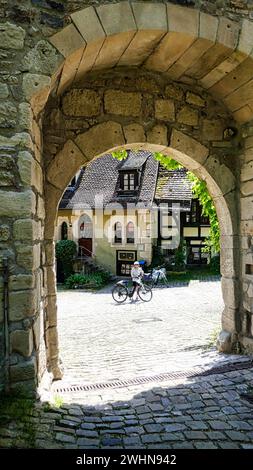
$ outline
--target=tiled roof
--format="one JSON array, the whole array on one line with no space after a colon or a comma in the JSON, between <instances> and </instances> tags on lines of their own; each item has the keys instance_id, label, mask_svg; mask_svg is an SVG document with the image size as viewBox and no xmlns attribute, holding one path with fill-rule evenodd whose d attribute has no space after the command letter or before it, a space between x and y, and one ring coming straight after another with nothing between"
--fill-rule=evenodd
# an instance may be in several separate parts
<instances>
[{"instance_id":1,"label":"tiled roof","mask_svg":"<svg viewBox=\"0 0 253 470\"><path fill-rule=\"evenodd\" d=\"M71 209L83 209L89 206L90 208L103 207L108 204L121 203L124 207L128 203L138 204L145 207L150 207L154 198L158 167L158 163L149 152L141 151L135 153L131 151L127 160L121 161L120 162L108 154L98 158L89 163L83 171L74 191L67 204L60 205L60 208ZM137 194L130 196L118 195L119 184L119 173L121 169L128 170L142 167L142 171L139 188ZM66 198L65 193L63 199L65 202ZM129 159L129 164L126 163Z\"/></svg>"},{"instance_id":2,"label":"tiled roof","mask_svg":"<svg viewBox=\"0 0 253 470\"><path fill-rule=\"evenodd\" d=\"M179 200L191 201L192 197L193 197L191 188L191 184L188 179L186 175L187 170L183 169L177 170L167 170L160 165L159 168L157 183L155 197L156 200L161 200L168 201L166 200L175 201L181 201Z\"/></svg>"}]
</instances>

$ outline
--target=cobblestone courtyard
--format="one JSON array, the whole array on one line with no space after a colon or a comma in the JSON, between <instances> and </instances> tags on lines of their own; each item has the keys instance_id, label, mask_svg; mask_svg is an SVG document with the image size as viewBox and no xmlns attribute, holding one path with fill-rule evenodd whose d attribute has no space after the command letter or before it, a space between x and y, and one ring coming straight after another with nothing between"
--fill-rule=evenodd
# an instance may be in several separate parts
<instances>
[{"instance_id":1,"label":"cobblestone courtyard","mask_svg":"<svg viewBox=\"0 0 253 470\"><path fill-rule=\"evenodd\" d=\"M141 301L131 304L128 299L123 305L116 304L112 298L110 287L96 293L71 291L61 291L58 295L58 307L60 352L65 371L64 382L77 383L89 383L109 381L191 368L198 365L211 365L227 358L209 347L213 336L221 329L220 323L223 304L219 282L206 282L192 281L189 286L154 289L152 302L146 303Z\"/></svg>"},{"instance_id":2,"label":"cobblestone courtyard","mask_svg":"<svg viewBox=\"0 0 253 470\"><path fill-rule=\"evenodd\" d=\"M251 357L219 354L210 346L210 334L219 327L222 304L219 282L192 282L189 287L173 287L166 289L155 289L152 303L146 304L140 302L118 306L112 300L109 289L94 293L60 291L58 296L59 310L59 326L61 353L65 369L64 380L55 382L50 392L42 395L43 400L51 398L51 406L38 400L24 417L10 416L2 410L0 429L0 448L17 447L91 449L122 448L129 449L253 449L253 404L245 395L250 396L253 384L253 367L242 368ZM76 384L93 384L101 382L151 376L161 372L184 371L200 366L206 369L224 364L230 365L240 361L239 370L204 376L195 375L159 381L152 380L148 383L98 389L59 392L60 388Z\"/></svg>"}]
</instances>

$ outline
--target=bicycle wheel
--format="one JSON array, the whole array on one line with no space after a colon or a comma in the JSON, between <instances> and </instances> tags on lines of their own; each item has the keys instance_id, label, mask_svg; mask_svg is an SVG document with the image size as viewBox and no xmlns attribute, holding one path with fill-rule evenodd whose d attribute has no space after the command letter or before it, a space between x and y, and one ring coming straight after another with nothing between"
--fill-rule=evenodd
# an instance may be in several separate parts
<instances>
[{"instance_id":1,"label":"bicycle wheel","mask_svg":"<svg viewBox=\"0 0 253 470\"><path fill-rule=\"evenodd\" d=\"M127 299L128 293L127 288L123 286L115 286L112 291L112 296L114 300L118 303L122 303Z\"/></svg>"},{"instance_id":2,"label":"bicycle wheel","mask_svg":"<svg viewBox=\"0 0 253 470\"><path fill-rule=\"evenodd\" d=\"M142 284L138 290L138 295L142 301L149 302L152 298L153 295L152 290L149 286L143 285Z\"/></svg>"}]
</instances>

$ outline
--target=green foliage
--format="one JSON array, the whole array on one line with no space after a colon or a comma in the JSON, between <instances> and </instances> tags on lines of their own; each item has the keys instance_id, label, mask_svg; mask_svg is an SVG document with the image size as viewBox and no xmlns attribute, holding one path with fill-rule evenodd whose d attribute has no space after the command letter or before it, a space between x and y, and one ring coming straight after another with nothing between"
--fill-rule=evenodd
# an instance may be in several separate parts
<instances>
[{"instance_id":1,"label":"green foliage","mask_svg":"<svg viewBox=\"0 0 253 470\"><path fill-rule=\"evenodd\" d=\"M175 252L175 271L184 271L186 262L186 243L182 238L178 247Z\"/></svg>"},{"instance_id":2,"label":"green foliage","mask_svg":"<svg viewBox=\"0 0 253 470\"><path fill-rule=\"evenodd\" d=\"M74 273L73 272L73 259L77 252L77 247L75 242L71 240L62 240L56 243L56 257L58 261L61 265L63 270L65 280L70 274Z\"/></svg>"},{"instance_id":3,"label":"green foliage","mask_svg":"<svg viewBox=\"0 0 253 470\"><path fill-rule=\"evenodd\" d=\"M33 399L30 399L12 395L7 395L3 393L0 397L0 411L1 425L7 429L12 428L19 430L14 441L13 438L13 448L19 440L26 441L27 445L31 448L35 446L35 430L33 418L33 414L35 410L35 403Z\"/></svg>"},{"instance_id":4,"label":"green foliage","mask_svg":"<svg viewBox=\"0 0 253 470\"><path fill-rule=\"evenodd\" d=\"M192 190L195 197L198 198L202 207L202 215L209 217L210 225L210 232L209 236L206 240L206 251L210 251L212 248L216 253L220 253L220 231L218 219L216 210L212 199L208 191L205 181L198 179L193 173L189 172L187 174L188 178L192 185Z\"/></svg>"},{"instance_id":5,"label":"green foliage","mask_svg":"<svg viewBox=\"0 0 253 470\"><path fill-rule=\"evenodd\" d=\"M103 272L96 272L98 273L84 274L85 275L77 274L73 274L69 276L65 282L66 287L70 289L80 288L85 287L91 287L100 288L107 284L109 281L110 277L109 273Z\"/></svg>"},{"instance_id":6,"label":"green foliage","mask_svg":"<svg viewBox=\"0 0 253 470\"><path fill-rule=\"evenodd\" d=\"M220 256L218 255L214 256L213 256L210 261L210 271L215 274L220 274Z\"/></svg>"},{"instance_id":7,"label":"green foliage","mask_svg":"<svg viewBox=\"0 0 253 470\"><path fill-rule=\"evenodd\" d=\"M120 150L113 152L112 153L113 158L114 158L120 161L126 159L128 155L127 150L123 149L121 150Z\"/></svg>"},{"instance_id":8,"label":"green foliage","mask_svg":"<svg viewBox=\"0 0 253 470\"><path fill-rule=\"evenodd\" d=\"M155 152L154 154L154 158L159 162L160 162L162 166L169 170L175 170L183 168L182 165L175 160L168 156L164 155L163 154L159 152Z\"/></svg>"}]
</instances>

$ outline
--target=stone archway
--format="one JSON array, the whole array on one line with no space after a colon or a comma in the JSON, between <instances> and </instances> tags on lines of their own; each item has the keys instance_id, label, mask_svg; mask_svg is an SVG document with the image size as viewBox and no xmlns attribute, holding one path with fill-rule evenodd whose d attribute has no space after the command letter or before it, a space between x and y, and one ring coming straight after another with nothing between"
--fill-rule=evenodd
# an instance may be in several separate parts
<instances>
[{"instance_id":1,"label":"stone archway","mask_svg":"<svg viewBox=\"0 0 253 470\"><path fill-rule=\"evenodd\" d=\"M226 308L223 317L223 328L235 338L235 333L244 348L253 349L252 292L253 256L252 252L253 216L253 145L252 134L253 104L251 42L253 24L248 18L233 22L226 16L218 18L201 11L172 4L129 2L128 1L86 8L70 15L68 25L47 40L42 32L37 35L36 42L24 43L27 33L23 26L7 23L2 27L3 44L7 44L16 30L16 41L9 43L14 50L26 48L22 58L22 83L17 82L19 87L18 121L13 108L9 131L2 134L1 145L7 157L1 209L2 235L11 271L10 286L9 338L11 359L8 364L11 387L33 390L46 367L59 377L57 342L53 231L57 205L64 189L77 169L88 160L115 147L134 145L156 145L164 152L174 152L175 157L208 181L209 191L214 197L223 230L223 282ZM84 107L88 109L96 94L102 99L95 101L96 114L86 116L87 127L80 129L62 127L62 109L58 105L74 90L85 87L88 91L85 96ZM84 84L88 73L97 74L97 88L103 89L103 70L129 67L134 71L138 90L127 89L128 84L115 75L113 88L107 87L101 97L93 84ZM50 133L45 134L45 123L50 115L51 123L59 133L50 142ZM210 100L214 99L212 113L205 115L204 94ZM121 115L114 111L115 92L121 109ZM126 114L125 107L131 102L131 114ZM14 159L12 179L8 167ZM99 140L102 131L104 135L101 146ZM158 91L150 89L152 82ZM140 100L138 93L146 97ZM2 325L4 317L2 313L0 319Z\"/></svg>"}]
</instances>

